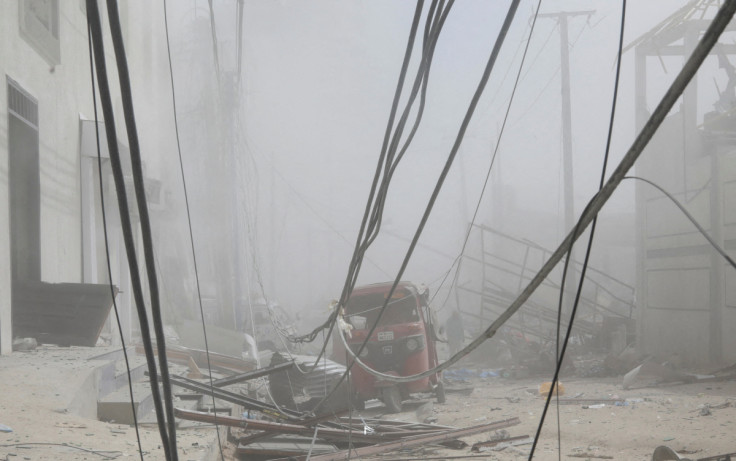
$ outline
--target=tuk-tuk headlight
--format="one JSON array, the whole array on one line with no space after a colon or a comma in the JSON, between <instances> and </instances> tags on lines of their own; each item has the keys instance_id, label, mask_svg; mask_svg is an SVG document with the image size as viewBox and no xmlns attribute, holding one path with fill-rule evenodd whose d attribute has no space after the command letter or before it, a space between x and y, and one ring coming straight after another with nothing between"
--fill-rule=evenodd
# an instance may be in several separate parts
<instances>
[{"instance_id":1,"label":"tuk-tuk headlight","mask_svg":"<svg viewBox=\"0 0 736 461\"><path fill-rule=\"evenodd\" d=\"M406 344L406 348L411 352L413 352L423 348L424 344L423 337L421 336L415 336L407 339Z\"/></svg>"}]
</instances>

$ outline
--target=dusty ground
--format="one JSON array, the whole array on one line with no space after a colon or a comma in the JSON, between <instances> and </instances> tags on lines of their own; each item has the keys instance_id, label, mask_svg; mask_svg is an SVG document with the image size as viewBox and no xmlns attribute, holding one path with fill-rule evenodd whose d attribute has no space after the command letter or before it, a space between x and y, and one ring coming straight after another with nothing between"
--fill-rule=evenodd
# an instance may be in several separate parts
<instances>
[{"instance_id":1,"label":"dusty ground","mask_svg":"<svg viewBox=\"0 0 736 461\"><path fill-rule=\"evenodd\" d=\"M563 379L566 397L627 399L627 405L585 409L582 405L559 406L562 459L586 459L649 460L656 446L667 445L695 459L736 451L734 424L736 420L736 381L643 388L622 390L621 378L593 379L568 379ZM107 348L60 348L45 346L38 350L0 358L0 423L13 429L11 433L0 432L0 460L60 460L139 459L134 429L129 426L99 422L92 415L87 394L97 392L91 385L92 371L97 364L88 357L111 350ZM509 436L534 435L544 403L537 390L542 378L515 380L475 377L454 386L474 388L470 394L449 393L447 404L434 404L430 414L439 424L463 427L515 417L521 418L521 424L507 429ZM527 459L530 444L498 450L472 454L469 447L461 450L438 449L430 447L383 455L375 459L420 459L480 456L476 459L499 460ZM214 428L190 427L186 422L177 430L181 460L217 459ZM534 460L557 460L557 408L552 406ZM145 460L163 459L157 428L149 425L140 427ZM416 409L423 403L434 399L405 402L406 412L383 417L410 421L417 419ZM470 444L490 439L494 433L486 433L462 439ZM728 403L725 408L711 410L708 416L700 415L704 404L716 407ZM380 407L363 413L373 417L383 412ZM67 446L63 444L100 452L94 453Z\"/></svg>"},{"instance_id":2,"label":"dusty ground","mask_svg":"<svg viewBox=\"0 0 736 461\"><path fill-rule=\"evenodd\" d=\"M93 370L101 364L88 358L116 349L103 347L87 348L43 346L35 351L14 353L10 356L0 358L0 424L10 427L12 432L0 432L0 460L75 460L140 459L134 428L126 425L105 423L96 420L96 388ZM199 461L207 458L213 448L216 434L213 427L186 428L186 423L177 433L181 461ZM159 460L164 458L157 426L141 425L140 432L145 460Z\"/></svg>"},{"instance_id":3,"label":"dusty ground","mask_svg":"<svg viewBox=\"0 0 736 461\"><path fill-rule=\"evenodd\" d=\"M619 398L628 399L626 406L606 406L602 408L585 408L581 405L559 405L559 412L562 459L585 459L650 460L654 449L660 445L666 445L681 453L690 453L687 457L695 459L736 451L736 438L734 431L736 416L736 381L623 390L619 378L606 379L580 379L564 380L565 397L578 395L582 398ZM510 436L535 435L545 401L538 394L539 379L509 380L498 378L472 378L462 385L475 387L471 395L449 394L447 404L434 404L433 412L438 424L463 427L515 417L521 418L521 424L507 429ZM531 444L495 451L471 453L470 448L455 450L426 448L408 453L385 455L380 459L397 459L484 455L481 459L496 460L527 459ZM558 460L558 432L556 406L551 406L534 456L535 460ZM722 409L712 409L709 416L700 416L703 405L717 406L728 402L729 406ZM470 445L475 442L488 440L493 434L487 433L464 438ZM415 417L414 413L406 412L396 416L407 421Z\"/></svg>"}]
</instances>

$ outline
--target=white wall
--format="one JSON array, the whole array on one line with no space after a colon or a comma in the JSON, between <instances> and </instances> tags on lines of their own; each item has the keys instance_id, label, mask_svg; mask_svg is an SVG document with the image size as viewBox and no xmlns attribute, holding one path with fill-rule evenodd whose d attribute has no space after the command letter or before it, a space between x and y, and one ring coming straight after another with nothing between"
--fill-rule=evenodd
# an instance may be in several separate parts
<instances>
[{"instance_id":1,"label":"white wall","mask_svg":"<svg viewBox=\"0 0 736 461\"><path fill-rule=\"evenodd\" d=\"M0 2L0 166L0 268L0 340L0 353L7 354L11 349L11 281L8 174L8 124L6 74L39 101L39 147L41 202L41 276L45 282L82 282L82 249L79 116L89 119L94 117L91 88L86 19L82 1L59 0L59 31L61 54L61 64L51 65L20 35L19 12L22 0ZM120 7L126 37L135 37L134 46L127 46L133 82L137 114L147 113L138 119L144 157L159 154L164 150L161 139L157 134L161 127L153 123L159 113L147 110L153 107L165 112L170 106L155 105L153 99L162 99L167 93L152 88L151 82L165 83L168 92L167 74L152 79L152 68L168 71L160 53L163 18L160 5L153 6L146 2L127 2ZM108 70L120 141L127 144L111 44L106 31L106 45ZM108 30L107 19L103 16L103 27ZM155 173L148 167L148 175L155 177ZM128 19L145 18L140 23ZM157 34L159 41L152 40L152 34ZM156 66L150 65L155 55ZM135 31L127 25L136 24Z\"/></svg>"},{"instance_id":2,"label":"white wall","mask_svg":"<svg viewBox=\"0 0 736 461\"><path fill-rule=\"evenodd\" d=\"M9 218L8 169L8 138L7 95L5 88L6 83L4 76L1 83L3 88L0 92L0 130L0 269L0 310L0 354L8 354L11 349L11 333L10 288L11 284L10 263ZM17 15L11 14L11 10L16 10L17 6L8 2L1 2L0 7L0 28L3 38L0 42L0 71L5 74L4 68L9 60L9 55L14 41L6 39L12 34L17 35Z\"/></svg>"}]
</instances>

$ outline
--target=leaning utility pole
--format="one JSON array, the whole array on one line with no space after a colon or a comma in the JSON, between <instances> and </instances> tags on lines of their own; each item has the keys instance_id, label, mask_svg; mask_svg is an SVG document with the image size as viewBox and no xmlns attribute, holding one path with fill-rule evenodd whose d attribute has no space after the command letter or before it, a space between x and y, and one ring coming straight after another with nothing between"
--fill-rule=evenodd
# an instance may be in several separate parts
<instances>
[{"instance_id":1,"label":"leaning utility pole","mask_svg":"<svg viewBox=\"0 0 736 461\"><path fill-rule=\"evenodd\" d=\"M561 95L563 143L563 171L565 214L565 233L572 231L575 224L573 167L572 150L570 80L568 24L568 18L579 16L590 16L596 11L592 10L580 11L541 14L537 17L556 19L560 25L561 69ZM566 285L571 291L575 285L575 261L574 252L571 250Z\"/></svg>"}]
</instances>

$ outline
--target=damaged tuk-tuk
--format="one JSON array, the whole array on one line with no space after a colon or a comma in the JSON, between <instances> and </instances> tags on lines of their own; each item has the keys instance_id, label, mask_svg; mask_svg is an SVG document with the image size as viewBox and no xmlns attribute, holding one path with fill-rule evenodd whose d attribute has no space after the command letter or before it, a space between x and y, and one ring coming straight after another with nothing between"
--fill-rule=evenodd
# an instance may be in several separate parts
<instances>
[{"instance_id":1,"label":"damaged tuk-tuk","mask_svg":"<svg viewBox=\"0 0 736 461\"><path fill-rule=\"evenodd\" d=\"M354 289L343 311L344 328L336 330L336 335L343 335L342 339L338 337L333 338L333 360L344 364L351 359L345 348L346 343L366 366L385 375L409 376L430 370L438 364L436 342L438 338L435 331L428 299L428 290L425 286L419 287L409 282L400 282L390 297L385 310L379 320L379 315L389 296L393 282L358 287ZM402 401L414 393L434 392L439 403L446 401L440 372L409 382L399 383L375 376L357 364L351 370L351 385L355 401L360 407L366 400L379 398L391 412L401 412ZM365 347L359 352L371 329L378 320L378 325L368 339Z\"/></svg>"}]
</instances>

